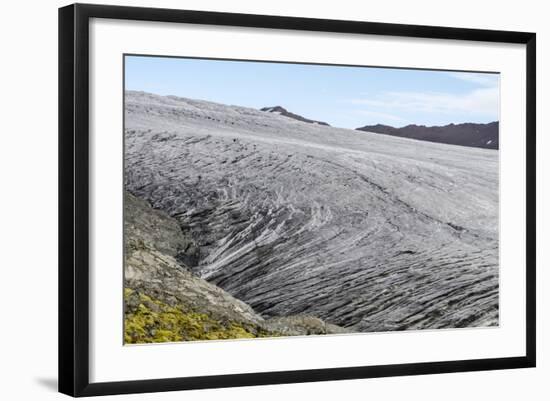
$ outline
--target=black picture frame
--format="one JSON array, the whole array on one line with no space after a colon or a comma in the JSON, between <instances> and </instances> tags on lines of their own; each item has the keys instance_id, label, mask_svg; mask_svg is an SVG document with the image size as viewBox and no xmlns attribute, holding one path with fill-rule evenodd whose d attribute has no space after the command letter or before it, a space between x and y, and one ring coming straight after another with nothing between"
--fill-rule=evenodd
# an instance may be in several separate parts
<instances>
[{"instance_id":1,"label":"black picture frame","mask_svg":"<svg viewBox=\"0 0 550 401\"><path fill-rule=\"evenodd\" d=\"M227 387L381 377L534 367L536 362L535 271L536 215L535 190L536 52L536 34L531 33L363 22L274 16L98 5L74 4L59 9L59 391L72 396L87 396ZM89 202L89 122L88 109L89 84L88 73L89 49L89 22L91 18L150 21L227 26L394 36L525 44L526 48L526 175L526 319L526 351L524 356L489 359L461 360L374 366L359 366L339 368L205 376L112 382L90 383L89 376Z\"/></svg>"}]
</instances>

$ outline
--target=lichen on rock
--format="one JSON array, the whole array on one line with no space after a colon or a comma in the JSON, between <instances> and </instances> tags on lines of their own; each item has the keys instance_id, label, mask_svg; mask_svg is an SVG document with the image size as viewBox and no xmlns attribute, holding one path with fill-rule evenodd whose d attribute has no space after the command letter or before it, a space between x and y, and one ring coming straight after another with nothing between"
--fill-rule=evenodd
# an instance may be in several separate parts
<instances>
[{"instance_id":1,"label":"lichen on rock","mask_svg":"<svg viewBox=\"0 0 550 401\"><path fill-rule=\"evenodd\" d=\"M276 333L270 332L256 325L233 321L220 321L205 313L200 313L190 310L182 304L174 307L140 292L125 287L125 301L126 305L125 318L125 343L130 344L185 341L198 340L209 340L251 338L277 335Z\"/></svg>"}]
</instances>

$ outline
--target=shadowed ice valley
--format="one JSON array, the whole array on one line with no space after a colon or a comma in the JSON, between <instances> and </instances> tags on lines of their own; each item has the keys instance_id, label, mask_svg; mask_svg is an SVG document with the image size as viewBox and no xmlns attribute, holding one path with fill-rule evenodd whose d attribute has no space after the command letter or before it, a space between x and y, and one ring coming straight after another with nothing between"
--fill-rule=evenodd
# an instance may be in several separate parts
<instances>
[{"instance_id":1,"label":"shadowed ice valley","mask_svg":"<svg viewBox=\"0 0 550 401\"><path fill-rule=\"evenodd\" d=\"M326 328L321 333L362 332L496 326L499 318L498 297L498 150L430 142L351 129L337 128L313 120L300 120L281 113L184 98L125 91L125 222L127 243L125 272L127 325L136 325L126 341L139 343L143 323L138 317L140 304L154 317L179 306L185 315L179 319L195 318L204 323L214 316L216 322L245 322L212 328L213 338L232 338L219 334L228 328L255 335L316 334L305 327L314 323ZM202 339L188 334L164 338L157 329L148 333L159 340ZM177 241L161 230L169 230L182 239Z\"/></svg>"}]
</instances>

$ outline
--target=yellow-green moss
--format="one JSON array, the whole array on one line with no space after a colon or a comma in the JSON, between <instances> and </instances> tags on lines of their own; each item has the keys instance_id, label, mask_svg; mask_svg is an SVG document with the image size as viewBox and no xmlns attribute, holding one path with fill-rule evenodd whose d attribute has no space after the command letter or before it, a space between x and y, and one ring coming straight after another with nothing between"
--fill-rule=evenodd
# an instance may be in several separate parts
<instances>
[{"instance_id":1,"label":"yellow-green moss","mask_svg":"<svg viewBox=\"0 0 550 401\"><path fill-rule=\"evenodd\" d=\"M221 322L214 319L207 314L191 311L180 305L173 307L159 300L129 288L124 288L124 296L126 305L125 322L125 342L130 344L201 340L231 339L273 336L275 334L266 331L254 325L244 325L240 323L231 321L227 322Z\"/></svg>"}]
</instances>

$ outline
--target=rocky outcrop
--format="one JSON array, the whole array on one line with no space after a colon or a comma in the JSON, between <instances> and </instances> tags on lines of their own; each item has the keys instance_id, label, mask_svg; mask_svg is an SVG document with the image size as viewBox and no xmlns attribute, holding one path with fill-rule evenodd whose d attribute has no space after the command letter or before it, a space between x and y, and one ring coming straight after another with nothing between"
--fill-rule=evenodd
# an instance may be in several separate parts
<instances>
[{"instance_id":1,"label":"rocky outcrop","mask_svg":"<svg viewBox=\"0 0 550 401\"><path fill-rule=\"evenodd\" d=\"M148 203L126 192L125 197L125 269L124 273L125 287L125 342L131 343L265 337L270 336L323 334L331 334L348 332L313 317L301 316L279 321L266 321L249 306L218 287L196 276L182 260L196 255L198 249L192 238L183 233L175 220L163 212L152 208Z\"/></svg>"},{"instance_id":2,"label":"rocky outcrop","mask_svg":"<svg viewBox=\"0 0 550 401\"><path fill-rule=\"evenodd\" d=\"M150 244L159 252L175 258L184 265L193 266L197 264L200 257L200 251L193 240L188 234L184 234L176 221L165 213L151 208L147 202L136 197L129 192L125 192L124 197L125 213L124 218L126 241L129 243L136 243L140 241Z\"/></svg>"},{"instance_id":3,"label":"rocky outcrop","mask_svg":"<svg viewBox=\"0 0 550 401\"><path fill-rule=\"evenodd\" d=\"M315 317L304 315L305 316L296 315L298 316L281 317L277 317L269 319L264 322L263 327L271 331L281 333L281 335L303 335L326 334L342 334L351 332L349 330L333 324L327 323L320 319Z\"/></svg>"}]
</instances>

